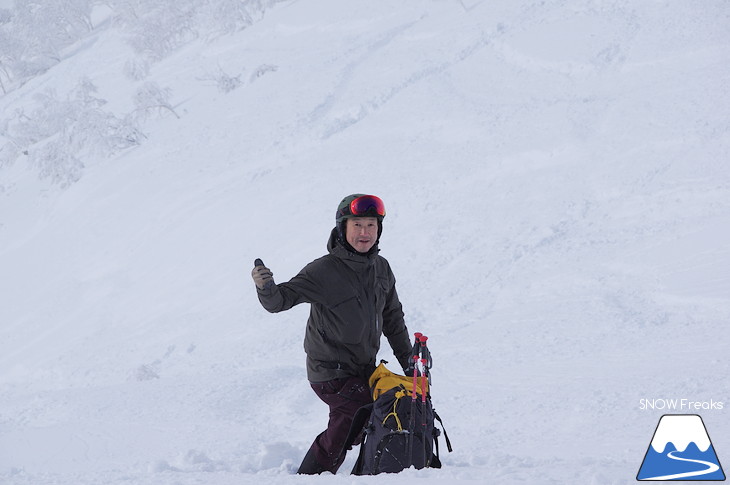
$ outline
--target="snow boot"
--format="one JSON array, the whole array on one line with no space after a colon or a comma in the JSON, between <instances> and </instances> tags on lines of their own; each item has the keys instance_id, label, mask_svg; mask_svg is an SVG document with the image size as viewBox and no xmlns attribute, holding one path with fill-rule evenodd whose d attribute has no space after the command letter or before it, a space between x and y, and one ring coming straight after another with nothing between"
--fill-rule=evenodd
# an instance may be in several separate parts
<instances>
[{"instance_id":1,"label":"snow boot","mask_svg":"<svg viewBox=\"0 0 730 485\"><path fill-rule=\"evenodd\" d=\"M316 475L329 470L324 467L316 460L315 455L312 448L310 448L304 458L296 474L311 475Z\"/></svg>"}]
</instances>

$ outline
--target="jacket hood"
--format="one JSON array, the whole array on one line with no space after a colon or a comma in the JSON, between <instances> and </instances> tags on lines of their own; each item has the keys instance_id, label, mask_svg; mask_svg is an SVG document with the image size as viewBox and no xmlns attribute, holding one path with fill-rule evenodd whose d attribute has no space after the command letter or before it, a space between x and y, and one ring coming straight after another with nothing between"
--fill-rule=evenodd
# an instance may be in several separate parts
<instances>
[{"instance_id":1,"label":"jacket hood","mask_svg":"<svg viewBox=\"0 0 730 485\"><path fill-rule=\"evenodd\" d=\"M379 241L372 247L368 253L360 253L350 246L350 244L345 241L341 241L339 237L339 232L336 226L332 230L329 237L327 245L327 249L330 254L336 255L344 259L347 258L358 258L371 259L379 253Z\"/></svg>"}]
</instances>

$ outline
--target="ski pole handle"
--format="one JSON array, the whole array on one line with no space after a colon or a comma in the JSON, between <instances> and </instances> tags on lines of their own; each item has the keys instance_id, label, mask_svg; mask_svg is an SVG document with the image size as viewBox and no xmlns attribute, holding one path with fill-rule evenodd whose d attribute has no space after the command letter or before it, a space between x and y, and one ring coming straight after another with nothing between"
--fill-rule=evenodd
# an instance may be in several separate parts
<instances>
[{"instance_id":1,"label":"ski pole handle","mask_svg":"<svg viewBox=\"0 0 730 485\"><path fill-rule=\"evenodd\" d=\"M414 332L414 342L412 354L415 356L416 355L420 355L420 350L422 334L420 332L416 332L415 334Z\"/></svg>"},{"instance_id":2,"label":"ski pole handle","mask_svg":"<svg viewBox=\"0 0 730 485\"><path fill-rule=\"evenodd\" d=\"M256 258L254 262L254 265L257 266L264 266L262 259L258 258Z\"/></svg>"},{"instance_id":3,"label":"ski pole handle","mask_svg":"<svg viewBox=\"0 0 730 485\"><path fill-rule=\"evenodd\" d=\"M414 335L414 342L411 354L414 358L414 362L413 360L406 371L406 375L410 376L410 371L417 366L418 361L415 359L420 356L420 341L422 334L417 331Z\"/></svg>"},{"instance_id":4,"label":"ski pole handle","mask_svg":"<svg viewBox=\"0 0 730 485\"><path fill-rule=\"evenodd\" d=\"M427 345L428 337L425 335L421 337L421 346L422 350L421 357L428 362L424 365L426 369L430 369L432 366L432 358L428 349Z\"/></svg>"},{"instance_id":5,"label":"ski pole handle","mask_svg":"<svg viewBox=\"0 0 730 485\"><path fill-rule=\"evenodd\" d=\"M431 380L430 369L433 364L432 357L429 350L427 345L428 337L423 334L420 339L421 349L422 366L423 366L422 372L426 377L430 386Z\"/></svg>"}]
</instances>

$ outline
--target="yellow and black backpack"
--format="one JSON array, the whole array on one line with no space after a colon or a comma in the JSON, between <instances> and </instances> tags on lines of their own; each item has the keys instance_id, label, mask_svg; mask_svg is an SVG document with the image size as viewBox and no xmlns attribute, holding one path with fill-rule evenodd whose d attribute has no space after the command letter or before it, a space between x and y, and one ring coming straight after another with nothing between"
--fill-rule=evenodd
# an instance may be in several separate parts
<instances>
[{"instance_id":1,"label":"yellow and black backpack","mask_svg":"<svg viewBox=\"0 0 730 485\"><path fill-rule=\"evenodd\" d=\"M351 473L358 475L374 475L382 472L395 473L412 466L418 469L426 467L441 468L441 463L438 452L438 438L442 431L434 426L435 419L443 426L441 419L433 409L430 397L428 380L419 376L416 380L415 395L414 390L413 377L394 374L381 363L370 377L369 382L374 402L361 408L356 414L344 449L350 448L357 438L363 436L358 459ZM444 431L448 451L452 451L450 442Z\"/></svg>"}]
</instances>

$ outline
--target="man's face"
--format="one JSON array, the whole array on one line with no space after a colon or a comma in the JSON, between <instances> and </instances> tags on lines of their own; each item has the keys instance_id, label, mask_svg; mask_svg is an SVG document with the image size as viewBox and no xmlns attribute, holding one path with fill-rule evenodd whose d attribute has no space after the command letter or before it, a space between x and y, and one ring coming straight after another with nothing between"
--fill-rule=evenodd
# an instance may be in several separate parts
<instances>
[{"instance_id":1,"label":"man's face","mask_svg":"<svg viewBox=\"0 0 730 485\"><path fill-rule=\"evenodd\" d=\"M377 240L378 234L378 225L377 218L373 217L351 217L346 220L346 240L355 250L361 253L367 253L373 247Z\"/></svg>"}]
</instances>

